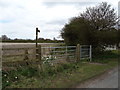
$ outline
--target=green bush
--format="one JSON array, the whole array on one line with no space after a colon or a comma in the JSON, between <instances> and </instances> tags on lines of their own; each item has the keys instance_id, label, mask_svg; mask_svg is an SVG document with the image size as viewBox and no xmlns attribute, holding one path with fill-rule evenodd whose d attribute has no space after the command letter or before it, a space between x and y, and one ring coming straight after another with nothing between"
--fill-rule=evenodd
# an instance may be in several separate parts
<instances>
[{"instance_id":1,"label":"green bush","mask_svg":"<svg viewBox=\"0 0 120 90\"><path fill-rule=\"evenodd\" d=\"M95 62L104 63L108 63L109 61L110 60L114 58L116 58L116 59L120 57L120 55L119 51L115 50L116 51L104 51L103 53L99 54L94 57L93 57L92 61Z\"/></svg>"}]
</instances>

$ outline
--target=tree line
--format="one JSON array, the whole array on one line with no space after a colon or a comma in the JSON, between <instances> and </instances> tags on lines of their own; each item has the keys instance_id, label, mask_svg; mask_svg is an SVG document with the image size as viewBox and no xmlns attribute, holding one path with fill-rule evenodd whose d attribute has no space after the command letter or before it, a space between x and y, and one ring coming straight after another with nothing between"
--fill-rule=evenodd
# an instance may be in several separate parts
<instances>
[{"instance_id":1,"label":"tree line","mask_svg":"<svg viewBox=\"0 0 120 90\"><path fill-rule=\"evenodd\" d=\"M0 38L2 41L3 42L7 42L20 43L35 43L36 41L36 39L32 40L33 39L17 39L19 38L12 39L10 38L6 35L2 35ZM38 43L62 43L64 41L62 40L58 40L54 38L53 39L53 40L50 39L38 38Z\"/></svg>"}]
</instances>

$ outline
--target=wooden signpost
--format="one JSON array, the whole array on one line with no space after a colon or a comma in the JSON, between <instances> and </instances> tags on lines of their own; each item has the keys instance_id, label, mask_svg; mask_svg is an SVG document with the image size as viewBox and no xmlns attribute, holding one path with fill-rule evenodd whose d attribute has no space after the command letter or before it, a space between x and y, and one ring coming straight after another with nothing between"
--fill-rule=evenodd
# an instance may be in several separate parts
<instances>
[{"instance_id":1,"label":"wooden signpost","mask_svg":"<svg viewBox=\"0 0 120 90\"><path fill-rule=\"evenodd\" d=\"M43 71L41 60L41 45L38 46L38 32L40 32L40 29L39 31L37 27L36 30L36 59L40 60L39 61L38 70L39 68L38 72L39 70L39 75L41 71Z\"/></svg>"},{"instance_id":2,"label":"wooden signpost","mask_svg":"<svg viewBox=\"0 0 120 90\"><path fill-rule=\"evenodd\" d=\"M37 27L36 30L36 59L38 59L38 54L39 56L38 51L38 32L40 32L40 29L39 31Z\"/></svg>"}]
</instances>

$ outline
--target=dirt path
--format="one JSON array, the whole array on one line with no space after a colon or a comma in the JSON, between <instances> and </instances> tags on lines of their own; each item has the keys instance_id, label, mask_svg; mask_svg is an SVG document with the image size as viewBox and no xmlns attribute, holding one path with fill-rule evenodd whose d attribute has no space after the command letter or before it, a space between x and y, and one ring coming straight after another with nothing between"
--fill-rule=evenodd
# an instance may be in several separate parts
<instances>
[{"instance_id":1,"label":"dirt path","mask_svg":"<svg viewBox=\"0 0 120 90\"><path fill-rule=\"evenodd\" d=\"M85 83L79 84L74 88L118 88L118 67L115 68L101 75L96 77L84 82Z\"/></svg>"}]
</instances>

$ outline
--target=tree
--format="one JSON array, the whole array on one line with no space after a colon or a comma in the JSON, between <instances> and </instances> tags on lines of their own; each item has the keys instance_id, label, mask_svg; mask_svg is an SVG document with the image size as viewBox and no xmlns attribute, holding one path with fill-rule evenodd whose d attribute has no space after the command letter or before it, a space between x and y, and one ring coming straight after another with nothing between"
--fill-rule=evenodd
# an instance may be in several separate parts
<instances>
[{"instance_id":1,"label":"tree","mask_svg":"<svg viewBox=\"0 0 120 90\"><path fill-rule=\"evenodd\" d=\"M54 41L58 40L54 37L53 40Z\"/></svg>"},{"instance_id":2,"label":"tree","mask_svg":"<svg viewBox=\"0 0 120 90\"><path fill-rule=\"evenodd\" d=\"M2 39L3 41L5 40L9 40L11 39L6 36L8 35L2 35Z\"/></svg>"},{"instance_id":3,"label":"tree","mask_svg":"<svg viewBox=\"0 0 120 90\"><path fill-rule=\"evenodd\" d=\"M82 17L88 20L89 20L90 24L94 29L96 33L95 36L96 34L95 38L97 39L96 42L97 40L96 44L97 43L95 47L101 46L100 47L102 48L100 49L105 48L103 47L109 45L107 44L112 44L112 45L117 43L117 32L119 32L115 29L115 25L117 25L117 19L118 19L116 14L114 8L111 8L111 5L108 5L107 2L104 2L100 3L98 6L94 7L90 8L92 7L90 7L85 10L87 11L79 15Z\"/></svg>"},{"instance_id":4,"label":"tree","mask_svg":"<svg viewBox=\"0 0 120 90\"><path fill-rule=\"evenodd\" d=\"M61 35L67 45L75 45L79 43L82 44L89 44L93 45L94 50L99 50L97 51L103 50L104 46L108 45L109 44L115 44L117 40L116 41L117 35L117 29L116 31L115 26L117 23L117 19L116 14L113 8L112 9L110 4L109 6L106 2L102 2L102 3L95 7L93 7L87 8L85 12L81 14L77 17L72 18L69 22L69 23L65 25L63 29L61 31Z\"/></svg>"},{"instance_id":5,"label":"tree","mask_svg":"<svg viewBox=\"0 0 120 90\"><path fill-rule=\"evenodd\" d=\"M94 36L93 34L95 34L91 31L93 30L88 21L88 20L85 19L81 17L75 17L71 19L68 25L67 23L62 30L61 33L61 35L67 45L75 45L79 43L82 44L91 44L93 40L92 40Z\"/></svg>"},{"instance_id":6,"label":"tree","mask_svg":"<svg viewBox=\"0 0 120 90\"><path fill-rule=\"evenodd\" d=\"M107 2L102 2L101 4L95 7L90 8L92 7L87 8L86 12L81 14L80 16L87 19L91 22L91 26L92 26L97 30L110 30L111 29L116 25L117 21L116 22L117 18L114 8L111 8L111 5L108 5Z\"/></svg>"}]
</instances>

